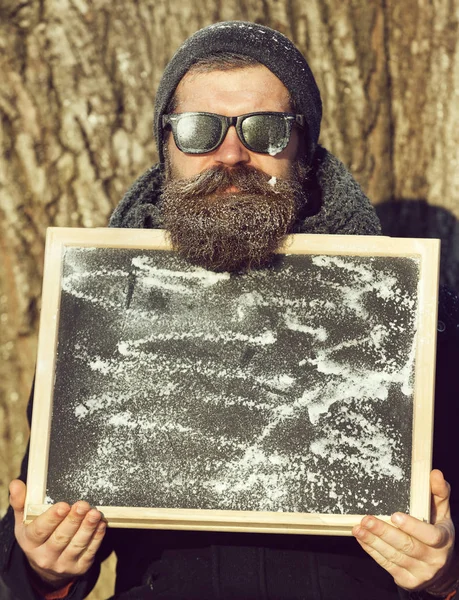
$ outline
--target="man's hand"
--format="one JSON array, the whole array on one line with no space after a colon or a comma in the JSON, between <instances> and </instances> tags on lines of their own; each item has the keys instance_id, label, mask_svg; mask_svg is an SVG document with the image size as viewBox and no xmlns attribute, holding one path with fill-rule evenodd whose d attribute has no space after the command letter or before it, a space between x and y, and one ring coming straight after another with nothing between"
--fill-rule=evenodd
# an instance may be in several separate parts
<instances>
[{"instance_id":1,"label":"man's hand","mask_svg":"<svg viewBox=\"0 0 459 600\"><path fill-rule=\"evenodd\" d=\"M397 585L408 590L416 590L432 588L441 589L447 586L459 577L450 573L454 544L454 527L451 519L449 502L450 487L439 470L433 470L430 477L432 496L432 524L425 523L404 513L394 513L391 518L396 527L371 516L364 517L359 525L354 527L352 532L363 549L380 565L392 575Z\"/></svg>"},{"instance_id":2,"label":"man's hand","mask_svg":"<svg viewBox=\"0 0 459 600\"><path fill-rule=\"evenodd\" d=\"M94 560L95 555L105 534L106 525L100 512L91 508L87 502L80 501L71 506L62 502L52 506L29 525L23 523L26 488L25 484L19 480L13 480L10 485L10 504L14 510L16 540L26 556L32 569L36 572L40 579L55 589L62 587L76 577L87 572Z\"/></svg>"}]
</instances>

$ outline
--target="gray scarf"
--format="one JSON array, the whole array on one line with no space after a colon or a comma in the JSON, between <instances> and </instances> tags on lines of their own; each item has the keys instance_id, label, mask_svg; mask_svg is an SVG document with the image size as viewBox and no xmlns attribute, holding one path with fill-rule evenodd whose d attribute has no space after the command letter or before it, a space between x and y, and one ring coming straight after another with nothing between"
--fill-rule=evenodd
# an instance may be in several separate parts
<instances>
[{"instance_id":1,"label":"gray scarf","mask_svg":"<svg viewBox=\"0 0 459 600\"><path fill-rule=\"evenodd\" d=\"M312 165L312 176L308 182L308 195L310 203L294 231L303 233L360 235L379 235L381 231L379 222L374 209L358 184L343 164L324 148L317 146ZM163 178L159 165L155 165L138 178L125 195L111 216L109 226L120 228L158 228L162 226L158 206Z\"/></svg>"}]
</instances>

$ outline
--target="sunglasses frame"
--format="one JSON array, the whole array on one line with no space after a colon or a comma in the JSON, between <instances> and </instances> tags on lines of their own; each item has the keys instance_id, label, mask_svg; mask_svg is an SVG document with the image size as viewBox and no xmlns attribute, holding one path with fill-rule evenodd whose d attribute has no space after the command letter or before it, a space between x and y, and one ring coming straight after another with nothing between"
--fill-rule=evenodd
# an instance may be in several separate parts
<instances>
[{"instance_id":1,"label":"sunglasses frame","mask_svg":"<svg viewBox=\"0 0 459 600\"><path fill-rule=\"evenodd\" d=\"M226 116L208 112L190 112L166 114L162 116L162 125L165 130L169 125L172 130L175 143L178 149L187 154L206 154L212 152L220 146L226 137L229 127L234 126L240 141L250 151L262 154L271 154L267 151L263 151L257 150L248 144L244 138L242 130L242 122L249 117L256 116L277 116L282 117L287 126L287 134L285 137L285 143L276 154L282 152L289 143L293 124L297 124L299 127L304 128L305 120L303 115L294 113L266 111L249 113L237 116ZM221 132L218 142L208 150L202 151L184 150L177 138L177 125L180 119L190 116L209 116L214 117L221 123Z\"/></svg>"}]
</instances>

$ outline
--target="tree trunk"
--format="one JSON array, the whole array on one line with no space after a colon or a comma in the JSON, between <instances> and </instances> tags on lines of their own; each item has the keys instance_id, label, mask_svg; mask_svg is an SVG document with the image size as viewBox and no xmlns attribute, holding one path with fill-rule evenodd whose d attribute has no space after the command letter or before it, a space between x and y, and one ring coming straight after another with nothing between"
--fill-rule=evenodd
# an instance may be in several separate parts
<instances>
[{"instance_id":1,"label":"tree trunk","mask_svg":"<svg viewBox=\"0 0 459 600\"><path fill-rule=\"evenodd\" d=\"M324 113L321 142L347 164L377 207L387 234L443 237L442 280L459 290L459 54L458 31L459 0L311 0L307 2L300 0L206 0L192 5L176 0L42 0L35 2L0 0L0 187L0 457L0 514L7 508L7 484L17 473L28 435L24 413L34 369L45 233L46 226L104 226L111 211L133 179L157 159L151 130L154 94L164 67L179 44L198 28L219 20L238 19L255 21L280 30L293 40L308 58L323 95ZM108 597L107 587L90 597Z\"/></svg>"}]
</instances>

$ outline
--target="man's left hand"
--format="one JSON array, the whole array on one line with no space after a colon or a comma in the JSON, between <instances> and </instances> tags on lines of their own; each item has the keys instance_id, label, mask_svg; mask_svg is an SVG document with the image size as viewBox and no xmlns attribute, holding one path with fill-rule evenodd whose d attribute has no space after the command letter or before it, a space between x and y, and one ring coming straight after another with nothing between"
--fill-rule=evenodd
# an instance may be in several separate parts
<instances>
[{"instance_id":1,"label":"man's left hand","mask_svg":"<svg viewBox=\"0 0 459 600\"><path fill-rule=\"evenodd\" d=\"M394 513L391 518L396 527L373 516L365 516L359 525L355 526L352 532L363 549L382 567L392 575L397 585L408 590L418 590L431 588L440 589L457 579L459 575L450 573L451 569L455 534L450 512L450 487L439 470L432 470L430 478L432 497L432 523L429 524L403 513Z\"/></svg>"}]
</instances>

